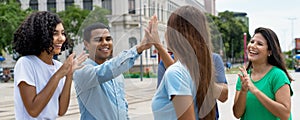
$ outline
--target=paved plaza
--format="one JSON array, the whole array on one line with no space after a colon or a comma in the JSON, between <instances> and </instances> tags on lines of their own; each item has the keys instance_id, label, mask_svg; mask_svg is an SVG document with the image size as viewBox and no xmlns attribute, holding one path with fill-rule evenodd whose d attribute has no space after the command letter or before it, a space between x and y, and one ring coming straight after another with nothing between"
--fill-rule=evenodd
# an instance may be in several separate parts
<instances>
[{"instance_id":1,"label":"paved plaza","mask_svg":"<svg viewBox=\"0 0 300 120\"><path fill-rule=\"evenodd\" d=\"M156 87L156 78L144 78L142 82L140 79L126 79L125 82L126 95L129 105L129 115L132 120L153 120L151 109L151 99L155 93ZM0 83L0 120L14 120L14 114L13 91L13 82L8 83ZM226 77L228 79L229 91L229 96L228 100L224 103L218 103L219 108L220 112L220 120L236 120L233 115L232 111L233 99L234 101L235 86L237 78L237 74L227 74ZM292 86L294 93L292 97L292 110L293 120L300 120L300 114L296 114L300 112L300 72L296 73L292 72L291 74L294 79L297 79L292 84ZM67 112L64 116L58 118L58 120L79 120L80 116L76 98L76 94L73 85L72 87L72 91L70 103L69 108Z\"/></svg>"}]
</instances>

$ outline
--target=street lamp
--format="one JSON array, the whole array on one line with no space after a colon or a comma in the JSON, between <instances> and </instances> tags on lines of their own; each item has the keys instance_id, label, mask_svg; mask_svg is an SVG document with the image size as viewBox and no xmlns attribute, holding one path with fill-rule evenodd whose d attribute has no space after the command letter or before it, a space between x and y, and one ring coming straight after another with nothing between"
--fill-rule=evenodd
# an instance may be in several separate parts
<instances>
[{"instance_id":1,"label":"street lamp","mask_svg":"<svg viewBox=\"0 0 300 120\"><path fill-rule=\"evenodd\" d=\"M294 30L294 20L298 19L294 17L289 18L287 19L291 21L291 34L292 44L294 44L294 38L293 34Z\"/></svg>"},{"instance_id":2,"label":"street lamp","mask_svg":"<svg viewBox=\"0 0 300 120\"><path fill-rule=\"evenodd\" d=\"M245 33L243 34L244 40L244 66L246 64L247 60L247 33Z\"/></svg>"},{"instance_id":3,"label":"street lamp","mask_svg":"<svg viewBox=\"0 0 300 120\"><path fill-rule=\"evenodd\" d=\"M140 43L142 39L142 0L140 0ZM144 55L141 55L140 58L140 81L143 81L143 57L142 56Z\"/></svg>"},{"instance_id":4,"label":"street lamp","mask_svg":"<svg viewBox=\"0 0 300 120\"><path fill-rule=\"evenodd\" d=\"M298 19L294 17L289 18L287 19L291 21L291 36L292 40L291 38L292 42L292 46L295 45L294 42L294 38L293 34L294 28L294 20ZM291 51L292 55L292 59L294 56L296 51L293 51L293 49L294 49L296 48L292 47L292 52ZM294 60L292 60L292 66L294 66Z\"/></svg>"}]
</instances>

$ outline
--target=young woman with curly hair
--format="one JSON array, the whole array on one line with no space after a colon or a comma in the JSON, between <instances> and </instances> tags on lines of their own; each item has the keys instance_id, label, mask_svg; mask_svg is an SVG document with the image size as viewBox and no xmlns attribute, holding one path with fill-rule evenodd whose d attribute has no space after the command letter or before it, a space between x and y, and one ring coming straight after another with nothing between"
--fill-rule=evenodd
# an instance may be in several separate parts
<instances>
[{"instance_id":1,"label":"young woman with curly hair","mask_svg":"<svg viewBox=\"0 0 300 120\"><path fill-rule=\"evenodd\" d=\"M68 42L61 19L55 14L45 11L33 13L22 23L14 34L13 49L17 52L22 55L17 62L14 69L15 73L14 80L14 94L15 114L16 120L31 119L47 119L52 120L66 113L69 104L72 79L72 75L75 70L81 68L81 64L88 56L82 53L78 58L74 59L75 54L74 53L69 56L63 64L58 61L53 59L53 56L58 54L67 48Z\"/></svg>"}]
</instances>

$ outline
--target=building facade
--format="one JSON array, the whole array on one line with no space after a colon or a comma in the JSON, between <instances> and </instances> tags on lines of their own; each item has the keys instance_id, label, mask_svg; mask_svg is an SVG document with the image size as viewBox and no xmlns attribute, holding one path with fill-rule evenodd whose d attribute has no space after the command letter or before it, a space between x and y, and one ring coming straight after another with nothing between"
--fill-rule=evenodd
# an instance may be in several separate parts
<instances>
[{"instance_id":1,"label":"building facade","mask_svg":"<svg viewBox=\"0 0 300 120\"><path fill-rule=\"evenodd\" d=\"M21 0L21 7L24 9L31 7L34 10L45 11L49 11L58 12L66 9L70 5L74 4L79 6L84 9L93 10L93 6L99 6L105 8L109 10L111 14L107 16L111 30L111 34L114 40L114 55L115 55L122 51L130 48L134 46L141 41L141 39L144 35L144 29L147 25L150 18L153 14L157 15L159 22L159 34L164 45L164 32L166 27L166 23L169 16L172 11L181 6L186 5L192 5L198 8L211 14L215 15L215 0ZM141 63L147 67L153 67L154 73L158 62L158 58L154 49L152 48L142 53L142 57L141 57L136 61L135 65L139 67Z\"/></svg>"}]
</instances>

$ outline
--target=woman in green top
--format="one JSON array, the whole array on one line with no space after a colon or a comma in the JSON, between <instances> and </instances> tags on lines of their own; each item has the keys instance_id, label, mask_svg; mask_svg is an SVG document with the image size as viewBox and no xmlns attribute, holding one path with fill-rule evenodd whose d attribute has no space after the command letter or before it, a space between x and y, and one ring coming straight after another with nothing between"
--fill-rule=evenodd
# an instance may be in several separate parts
<instances>
[{"instance_id":1,"label":"woman in green top","mask_svg":"<svg viewBox=\"0 0 300 120\"><path fill-rule=\"evenodd\" d=\"M255 30L254 35L251 39L247 46L249 63L247 67L240 68L241 73L239 76L238 81L236 87L236 91L233 109L234 116L243 120L275 120L279 119L284 120L291 119L291 99L292 91L290 85L290 83L292 80L286 69L283 56L277 36L271 29L265 28L260 27Z\"/></svg>"}]
</instances>

